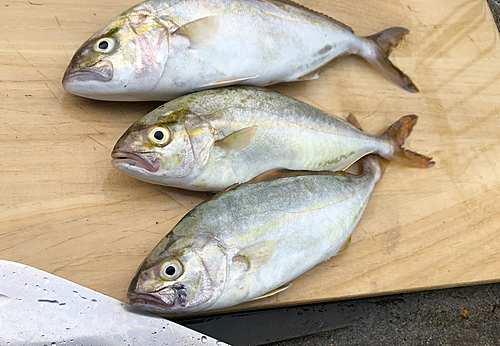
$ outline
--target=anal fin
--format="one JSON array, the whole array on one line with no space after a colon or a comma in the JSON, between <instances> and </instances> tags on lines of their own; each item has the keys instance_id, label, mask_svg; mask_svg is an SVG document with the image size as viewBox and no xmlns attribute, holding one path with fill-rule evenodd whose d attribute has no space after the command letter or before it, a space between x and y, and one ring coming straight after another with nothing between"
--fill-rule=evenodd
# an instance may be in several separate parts
<instances>
[{"instance_id":1,"label":"anal fin","mask_svg":"<svg viewBox=\"0 0 500 346\"><path fill-rule=\"evenodd\" d=\"M270 297L284 291L289 288L292 284L286 284L282 286L265 294L255 298L250 301L253 301Z\"/></svg>"},{"instance_id":2,"label":"anal fin","mask_svg":"<svg viewBox=\"0 0 500 346\"><path fill-rule=\"evenodd\" d=\"M227 192L236 188L242 184L239 183L235 183L231 185L222 190L215 195L214 194L214 198L223 194Z\"/></svg>"},{"instance_id":3,"label":"anal fin","mask_svg":"<svg viewBox=\"0 0 500 346\"><path fill-rule=\"evenodd\" d=\"M223 87L234 85L240 83L260 77L257 75L249 77L239 78L238 78L222 80L210 83L203 85L200 89Z\"/></svg>"},{"instance_id":4,"label":"anal fin","mask_svg":"<svg viewBox=\"0 0 500 346\"><path fill-rule=\"evenodd\" d=\"M350 247L352 239L352 234L340 249L337 253L336 255L338 255L344 252Z\"/></svg>"},{"instance_id":5,"label":"anal fin","mask_svg":"<svg viewBox=\"0 0 500 346\"><path fill-rule=\"evenodd\" d=\"M298 81L301 81L314 80L319 78L319 69L316 70L311 72L305 75L298 78Z\"/></svg>"}]
</instances>

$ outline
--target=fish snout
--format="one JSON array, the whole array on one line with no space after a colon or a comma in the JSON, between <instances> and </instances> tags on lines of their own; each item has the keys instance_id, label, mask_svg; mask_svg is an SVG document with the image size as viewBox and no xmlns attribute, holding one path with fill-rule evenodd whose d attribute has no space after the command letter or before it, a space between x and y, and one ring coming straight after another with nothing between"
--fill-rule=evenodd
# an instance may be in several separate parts
<instances>
[{"instance_id":1,"label":"fish snout","mask_svg":"<svg viewBox=\"0 0 500 346\"><path fill-rule=\"evenodd\" d=\"M128 151L120 150L114 150L112 153L112 164L115 168L120 170L121 166L131 167L129 166L141 168L151 173L156 173L159 169L160 165L157 158L151 157L150 153L136 153Z\"/></svg>"},{"instance_id":2,"label":"fish snout","mask_svg":"<svg viewBox=\"0 0 500 346\"><path fill-rule=\"evenodd\" d=\"M89 62L83 55L76 53L65 71L62 82L65 89L71 93L71 85L75 83L87 81L95 81L106 82L112 80L114 70L112 62L106 59L100 59L96 61Z\"/></svg>"},{"instance_id":3,"label":"fish snout","mask_svg":"<svg viewBox=\"0 0 500 346\"><path fill-rule=\"evenodd\" d=\"M152 311L162 312L162 310L167 310L171 308L175 305L176 301L176 292L170 287L166 287L159 290L150 292L137 290L135 291L130 291L127 293L127 297L130 301L130 305Z\"/></svg>"}]
</instances>

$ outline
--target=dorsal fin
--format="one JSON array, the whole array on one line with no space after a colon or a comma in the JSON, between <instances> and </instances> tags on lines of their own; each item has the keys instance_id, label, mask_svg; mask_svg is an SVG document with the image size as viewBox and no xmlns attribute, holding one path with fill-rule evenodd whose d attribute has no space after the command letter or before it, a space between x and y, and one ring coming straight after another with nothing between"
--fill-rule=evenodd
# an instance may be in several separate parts
<instances>
[{"instance_id":1,"label":"dorsal fin","mask_svg":"<svg viewBox=\"0 0 500 346\"><path fill-rule=\"evenodd\" d=\"M279 3L295 7L309 12L315 15L321 16L323 18L333 22L337 25L351 32L352 33L354 33L353 29L345 24L325 14L316 11L297 3L291 0L268 0L272 3Z\"/></svg>"}]
</instances>

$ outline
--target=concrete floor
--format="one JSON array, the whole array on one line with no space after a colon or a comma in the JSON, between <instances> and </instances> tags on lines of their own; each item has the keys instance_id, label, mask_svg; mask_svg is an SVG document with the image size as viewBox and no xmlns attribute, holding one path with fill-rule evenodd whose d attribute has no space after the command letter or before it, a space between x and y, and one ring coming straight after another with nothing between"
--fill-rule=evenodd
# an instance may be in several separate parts
<instances>
[{"instance_id":1,"label":"concrete floor","mask_svg":"<svg viewBox=\"0 0 500 346\"><path fill-rule=\"evenodd\" d=\"M317 345L338 346L379 346L396 345L401 346L412 345L487 346L500 345L500 283L459 288L422 292L318 305L314 308L331 311L331 315L325 314L320 315L320 320L339 319L338 312L344 312L345 323L338 323L337 329L334 325L329 326L331 330L291 340L269 344L273 346L313 346ZM500 0L488 0L496 22L500 31ZM288 309L297 313L297 309Z\"/></svg>"}]
</instances>

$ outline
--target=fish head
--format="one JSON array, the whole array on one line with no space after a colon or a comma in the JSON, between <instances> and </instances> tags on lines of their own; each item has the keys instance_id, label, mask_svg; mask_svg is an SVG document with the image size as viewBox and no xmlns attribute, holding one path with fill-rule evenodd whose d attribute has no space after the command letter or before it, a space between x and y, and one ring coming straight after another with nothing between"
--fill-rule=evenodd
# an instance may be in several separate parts
<instances>
[{"instance_id":1,"label":"fish head","mask_svg":"<svg viewBox=\"0 0 500 346\"><path fill-rule=\"evenodd\" d=\"M189 107L185 107L169 111L167 104L158 108L141 119L130 127L117 142L112 153L112 166L122 172L138 179L157 184L182 187L194 179L207 162L210 151L215 141L214 134L209 124L196 115Z\"/></svg>"},{"instance_id":2,"label":"fish head","mask_svg":"<svg viewBox=\"0 0 500 346\"><path fill-rule=\"evenodd\" d=\"M140 95L152 90L161 78L168 55L169 47L169 33L168 22L164 22L152 13L144 9L132 8L115 19L111 23L88 39L75 53L65 72L62 83L65 90L76 95L101 100L132 101L142 100Z\"/></svg>"},{"instance_id":3,"label":"fish head","mask_svg":"<svg viewBox=\"0 0 500 346\"><path fill-rule=\"evenodd\" d=\"M202 234L198 237L181 237L177 239L167 236L148 256L141 265L131 283L129 287L127 296L132 306L153 312L162 313L178 313L202 311L210 308L221 295L225 285L227 262L225 251L215 239L207 238Z\"/></svg>"}]
</instances>

